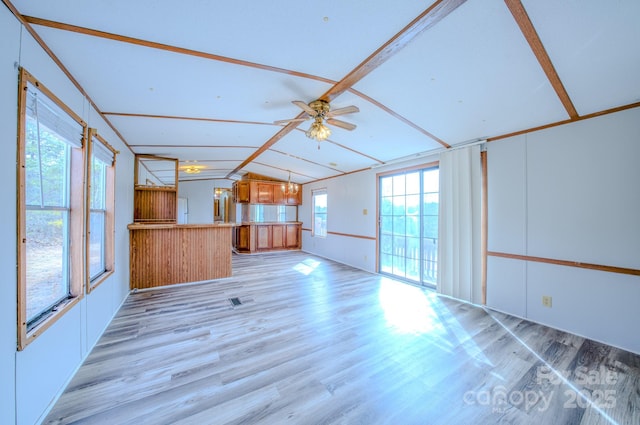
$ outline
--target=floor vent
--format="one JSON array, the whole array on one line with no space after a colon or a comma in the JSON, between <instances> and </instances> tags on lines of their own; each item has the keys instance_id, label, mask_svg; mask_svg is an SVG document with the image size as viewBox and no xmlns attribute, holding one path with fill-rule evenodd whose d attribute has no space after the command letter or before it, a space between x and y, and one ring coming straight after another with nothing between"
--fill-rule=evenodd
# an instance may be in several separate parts
<instances>
[{"instance_id":1,"label":"floor vent","mask_svg":"<svg viewBox=\"0 0 640 425\"><path fill-rule=\"evenodd\" d=\"M235 298L230 298L229 300L233 307L237 306L242 305L242 304L241 300L237 297L233 297Z\"/></svg>"}]
</instances>

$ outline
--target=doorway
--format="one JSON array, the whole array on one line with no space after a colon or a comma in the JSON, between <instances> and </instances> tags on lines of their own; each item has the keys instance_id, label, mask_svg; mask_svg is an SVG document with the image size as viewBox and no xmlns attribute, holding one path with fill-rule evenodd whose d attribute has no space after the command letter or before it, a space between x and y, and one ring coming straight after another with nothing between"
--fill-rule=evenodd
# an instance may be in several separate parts
<instances>
[{"instance_id":1,"label":"doorway","mask_svg":"<svg viewBox=\"0 0 640 425\"><path fill-rule=\"evenodd\" d=\"M437 283L437 270L439 189L439 169L436 165L428 167L379 176L379 261L378 268L379 272L424 286L435 287Z\"/></svg>"}]
</instances>

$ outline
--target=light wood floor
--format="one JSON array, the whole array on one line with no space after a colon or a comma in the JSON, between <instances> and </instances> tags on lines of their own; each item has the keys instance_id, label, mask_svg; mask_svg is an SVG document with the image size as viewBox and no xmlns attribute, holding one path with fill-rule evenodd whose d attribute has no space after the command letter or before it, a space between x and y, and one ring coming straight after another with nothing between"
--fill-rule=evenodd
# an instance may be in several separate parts
<instances>
[{"instance_id":1,"label":"light wood floor","mask_svg":"<svg viewBox=\"0 0 640 425\"><path fill-rule=\"evenodd\" d=\"M208 283L158 289L131 294L44 423L133 424L455 424L640 424L640 356L512 317L461 303L393 280L300 252L251 256L234 256L234 277ZM243 304L233 307L229 299L238 297ZM560 378L547 367L552 367L567 379Z\"/></svg>"}]
</instances>

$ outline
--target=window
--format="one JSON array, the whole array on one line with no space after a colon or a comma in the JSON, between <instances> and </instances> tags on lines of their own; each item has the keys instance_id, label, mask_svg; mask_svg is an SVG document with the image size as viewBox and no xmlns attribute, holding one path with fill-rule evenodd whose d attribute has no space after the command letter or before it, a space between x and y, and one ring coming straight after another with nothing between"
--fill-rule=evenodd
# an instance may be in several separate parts
<instances>
[{"instance_id":1,"label":"window","mask_svg":"<svg viewBox=\"0 0 640 425\"><path fill-rule=\"evenodd\" d=\"M312 201L313 205L312 218L312 236L325 237L327 236L327 192L325 188L321 190L316 190L312 192Z\"/></svg>"},{"instance_id":2,"label":"window","mask_svg":"<svg viewBox=\"0 0 640 425\"><path fill-rule=\"evenodd\" d=\"M87 294L93 290L114 271L114 210L115 156L117 151L110 146L102 137L98 135L95 129L89 129L89 145L90 159L87 174L89 183L88 190L88 205L89 217L88 221L87 268L89 275L87 282Z\"/></svg>"},{"instance_id":3,"label":"window","mask_svg":"<svg viewBox=\"0 0 640 425\"><path fill-rule=\"evenodd\" d=\"M424 285L435 286L437 282L438 218L439 202L439 170L437 166L408 170L379 176L380 199L379 223L379 271Z\"/></svg>"},{"instance_id":4,"label":"window","mask_svg":"<svg viewBox=\"0 0 640 425\"><path fill-rule=\"evenodd\" d=\"M26 71L21 68L20 77L19 106L20 110L19 137L18 236L18 286L18 345L21 350L82 298L82 284L84 276L83 248L84 197L83 190L84 156L83 147L85 128L83 121Z\"/></svg>"}]
</instances>

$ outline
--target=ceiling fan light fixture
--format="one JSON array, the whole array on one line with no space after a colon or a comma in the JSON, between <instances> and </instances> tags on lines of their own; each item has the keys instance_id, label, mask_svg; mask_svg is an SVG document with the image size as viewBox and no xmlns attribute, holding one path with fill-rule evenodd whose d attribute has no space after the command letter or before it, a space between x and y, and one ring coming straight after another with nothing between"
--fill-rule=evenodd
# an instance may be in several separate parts
<instances>
[{"instance_id":1,"label":"ceiling fan light fixture","mask_svg":"<svg viewBox=\"0 0 640 425\"><path fill-rule=\"evenodd\" d=\"M200 168L194 166L191 166L184 168L184 172L188 174L197 174L201 172Z\"/></svg>"},{"instance_id":2,"label":"ceiling fan light fixture","mask_svg":"<svg viewBox=\"0 0 640 425\"><path fill-rule=\"evenodd\" d=\"M326 140L331 134L331 130L326 126L324 125L321 117L316 117L314 121L311 125L308 131L305 133L307 137L320 141Z\"/></svg>"}]
</instances>

